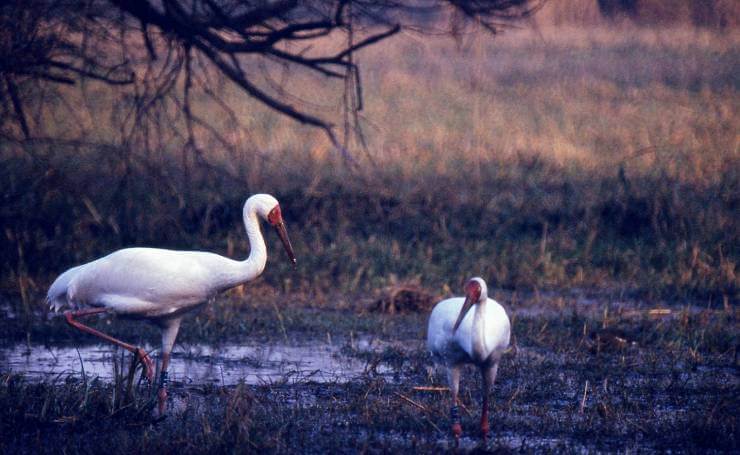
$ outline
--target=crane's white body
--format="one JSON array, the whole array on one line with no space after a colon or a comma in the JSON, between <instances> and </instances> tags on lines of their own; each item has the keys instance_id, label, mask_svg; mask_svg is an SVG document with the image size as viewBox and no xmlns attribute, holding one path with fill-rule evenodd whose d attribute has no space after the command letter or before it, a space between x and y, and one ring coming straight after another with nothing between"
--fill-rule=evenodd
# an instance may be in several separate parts
<instances>
[{"instance_id":1,"label":"crane's white body","mask_svg":"<svg viewBox=\"0 0 740 455\"><path fill-rule=\"evenodd\" d=\"M427 346L437 361L447 366L451 366L469 363L481 365L497 361L509 345L510 337L510 322L503 307L493 299L487 298L482 302L476 304L474 310L467 313L457 330L453 331L454 325L463 305L465 299L461 297L456 297L441 301L434 308L429 319L427 339Z\"/></svg>"},{"instance_id":2,"label":"crane's white body","mask_svg":"<svg viewBox=\"0 0 740 455\"><path fill-rule=\"evenodd\" d=\"M481 433L486 439L489 431L488 414L488 396L496 377L501 357L509 346L511 329L509 319L503 307L498 302L487 297L487 287L483 279L476 277L468 281L465 287L466 297L461 297L446 299L436 304L429 318L427 337L427 345L436 362L446 367L452 399L452 431L457 441L462 433L457 406L461 369L464 364L472 364L478 367L481 373L483 384L481 423Z\"/></svg>"},{"instance_id":3,"label":"crane's white body","mask_svg":"<svg viewBox=\"0 0 740 455\"><path fill-rule=\"evenodd\" d=\"M220 292L253 279L260 275L265 266L267 257L265 242L259 227L258 214L265 216L278 202L270 195L254 195L245 203L243 216L251 250L247 261L236 261L213 253L194 251L179 251L151 248L130 248L119 250L97 260L69 269L57 278L49 289L47 300L54 311L58 311L66 306L77 308L88 306L106 308L108 312L120 315L154 319L162 318L167 319L207 302Z\"/></svg>"},{"instance_id":4,"label":"crane's white body","mask_svg":"<svg viewBox=\"0 0 740 455\"><path fill-rule=\"evenodd\" d=\"M77 307L86 306L105 307L111 312L119 315L140 317L152 319L171 316L208 301L220 292L256 277L264 266L264 259L260 264L239 262L209 252L183 251L149 248L128 248L117 251L99 259L68 270L52 284L48 296L53 309L58 310L67 305Z\"/></svg>"}]
</instances>

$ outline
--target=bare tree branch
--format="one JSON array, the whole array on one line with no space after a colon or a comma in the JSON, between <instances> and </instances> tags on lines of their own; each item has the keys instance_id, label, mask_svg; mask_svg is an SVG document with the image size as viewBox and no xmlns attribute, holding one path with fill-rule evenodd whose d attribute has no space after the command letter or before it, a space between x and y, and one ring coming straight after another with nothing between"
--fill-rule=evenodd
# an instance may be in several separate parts
<instances>
[{"instance_id":1,"label":"bare tree branch","mask_svg":"<svg viewBox=\"0 0 740 455\"><path fill-rule=\"evenodd\" d=\"M150 140L149 127L136 128L144 122L154 122L171 115L165 105L176 90L185 97L184 103L174 103L182 109L188 138L193 139L192 91L215 92L194 80L208 80L197 73L206 71L201 64L193 65L193 59L204 60L249 96L268 107L299 122L322 129L337 148L348 154L335 138L333 122L314 113L308 104L285 101L298 98L261 81L248 60L275 61L289 68L333 79L345 79L345 102L352 105L354 120L358 122L357 112L363 107L360 71L352 54L395 35L403 29L431 30L450 9L495 33L501 22L527 16L538 6L540 0L224 0L11 0L0 4L0 74L4 83L0 85L0 101L12 104L0 112L13 112L12 118L0 118L0 131L14 121L26 138L34 135L23 111L34 82L69 84L88 79L106 84L130 87L132 104L124 109L120 127L129 130L128 137L139 133L147 144ZM336 34L352 35L340 48L311 45L323 39L332 39L334 44L343 42L332 38Z\"/></svg>"}]
</instances>

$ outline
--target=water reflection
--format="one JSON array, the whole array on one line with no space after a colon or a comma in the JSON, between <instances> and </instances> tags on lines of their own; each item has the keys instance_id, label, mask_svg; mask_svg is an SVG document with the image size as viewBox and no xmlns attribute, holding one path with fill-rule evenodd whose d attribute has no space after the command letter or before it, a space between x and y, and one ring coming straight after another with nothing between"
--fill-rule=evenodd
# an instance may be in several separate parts
<instances>
[{"instance_id":1,"label":"water reflection","mask_svg":"<svg viewBox=\"0 0 740 455\"><path fill-rule=\"evenodd\" d=\"M327 344L316 344L290 345L273 343L269 344L227 344L219 346L189 345L175 349L169 369L171 380L197 384L213 383L220 385L231 385L243 380L249 384L284 382L292 383L304 381L325 382L347 382L365 373L366 362L342 353L339 347ZM29 349L26 345L17 345L0 348L0 371L19 373L30 379L43 380L71 374L82 376L83 371L89 377L96 377L110 381L114 376L114 359L121 359L121 351L105 345L82 346L78 348L35 345ZM126 352L124 368L128 368L129 357ZM388 372L381 368L377 368L378 373Z\"/></svg>"}]
</instances>

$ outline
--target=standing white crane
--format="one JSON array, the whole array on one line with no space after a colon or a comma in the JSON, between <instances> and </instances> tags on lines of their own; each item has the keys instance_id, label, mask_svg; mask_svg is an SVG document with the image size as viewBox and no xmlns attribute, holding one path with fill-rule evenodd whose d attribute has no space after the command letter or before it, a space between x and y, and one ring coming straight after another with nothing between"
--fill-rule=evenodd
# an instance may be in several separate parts
<instances>
[{"instance_id":1,"label":"standing white crane","mask_svg":"<svg viewBox=\"0 0 740 455\"><path fill-rule=\"evenodd\" d=\"M291 261L295 264L296 260L285 226L278 201L269 194L255 194L247 200L243 209L243 219L250 246L250 255L245 261L237 261L213 253L196 251L178 251L150 248L128 248L116 251L104 257L67 270L54 281L47 294L47 302L55 312L68 305L73 309L64 312L68 323L81 331L92 334L132 352L142 362L146 378L151 384L154 374L152 361L143 349L119 340L81 323L75 318L102 313L110 313L125 317L149 320L160 327L162 335L161 368L158 401L159 415L163 415L166 406L168 377L167 372L171 352L184 314L209 302L220 292L254 279L264 271L267 257L265 242L260 229L259 216L275 227Z\"/></svg>"},{"instance_id":2,"label":"standing white crane","mask_svg":"<svg viewBox=\"0 0 740 455\"><path fill-rule=\"evenodd\" d=\"M483 382L483 390L480 428L483 439L487 439L489 431L488 413L489 409L488 397L496 377L500 358L509 345L510 337L510 321L503 307L494 300L488 298L486 282L481 278L476 277L469 280L464 287L465 298L459 297L447 299L439 302L432 311L428 324L427 345L437 363L444 364L447 368L449 386L452 394L452 404L451 409L452 431L457 445L462 432L458 409L458 396L461 367L465 364L475 364L480 370ZM476 311L468 313L474 305Z\"/></svg>"}]
</instances>

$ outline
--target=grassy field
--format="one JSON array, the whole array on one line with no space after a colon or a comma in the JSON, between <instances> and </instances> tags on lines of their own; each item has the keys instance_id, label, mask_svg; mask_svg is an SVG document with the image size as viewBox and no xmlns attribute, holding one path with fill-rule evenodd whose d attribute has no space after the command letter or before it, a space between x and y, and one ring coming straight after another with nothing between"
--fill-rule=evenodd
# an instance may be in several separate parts
<instances>
[{"instance_id":1,"label":"grassy field","mask_svg":"<svg viewBox=\"0 0 740 455\"><path fill-rule=\"evenodd\" d=\"M163 129L157 143L126 143L107 98L94 87L86 87L75 116L41 116L50 132L66 130L71 143L4 144L2 172L4 180L2 278L6 292L38 296L58 271L125 245L152 245L246 255L247 248L239 215L244 198L255 191L272 192L282 201L301 266L295 274L286 274L288 264L272 257L265 277L273 286L315 292L333 289L368 292L396 281L417 280L436 294L457 286L471 273L481 274L498 287L513 289L583 288L646 294L652 297L736 297L738 245L738 43L740 35L733 31L721 35L695 29L543 29L538 31L512 31L494 40L463 36L462 41L405 35L363 52L367 152L355 151L356 166L349 165L328 147L323 136L242 101L230 103L241 129L211 103L197 106L201 115L212 120L229 140L223 144L201 129L201 159L183 147L183 139ZM297 77L285 85L294 91L327 96L316 83ZM239 100L226 86L226 99ZM330 98L325 109L339 108Z\"/></svg>"},{"instance_id":2,"label":"grassy field","mask_svg":"<svg viewBox=\"0 0 740 455\"><path fill-rule=\"evenodd\" d=\"M273 234L266 232L270 257L265 274L255 283L218 300L213 308L186 320L179 343L321 341L330 337L348 346L344 353L390 369L383 375L370 368L362 378L346 383L222 387L175 384L175 394L191 404L158 424L150 421L148 391L141 385L127 404L114 383L80 381L78 374L37 383L0 368L0 449L4 453L166 450L251 452L402 451L436 452L447 448L448 404L439 394L414 391L413 386L443 383L422 346L427 312L389 315L370 312L377 301L406 286L434 299L459 293L463 281L473 275L483 276L512 316L516 350L505 357L493 399L491 451L738 450L738 392L738 235L740 96L740 33L689 28L548 28L507 32L493 40L469 35L457 40L405 34L362 52L366 149L357 146L350 163L329 147L323 135L265 111L224 85L225 111L204 97L195 101L196 112L216 126L213 132L197 126L198 151L168 127L153 131L134 130L120 108L124 94L112 95L93 83L70 94L71 114L61 103L32 117L33 127L66 140L1 143L0 181L4 181L0 240L1 344L27 341L54 345L92 342L46 314L42 295L60 271L122 247L136 245L206 250L241 258L249 254L240 212L247 195L267 191L279 198L300 266L292 270ZM326 81L288 74L285 86L325 115L341 119L341 101ZM157 330L118 320L104 329L135 342L157 343ZM468 435L476 425L478 384L471 373L465 380L463 425ZM350 339L356 334L374 335L395 346L373 355L353 351ZM465 450L482 449L468 438ZM175 115L167 123L183 125Z\"/></svg>"}]
</instances>

